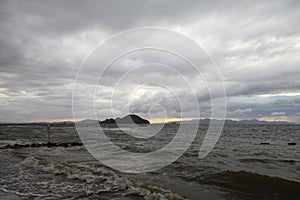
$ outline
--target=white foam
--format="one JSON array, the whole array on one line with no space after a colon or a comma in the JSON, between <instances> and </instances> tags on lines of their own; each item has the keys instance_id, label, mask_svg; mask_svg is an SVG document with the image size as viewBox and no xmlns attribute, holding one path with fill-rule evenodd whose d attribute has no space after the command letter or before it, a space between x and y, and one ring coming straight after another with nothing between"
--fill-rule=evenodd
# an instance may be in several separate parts
<instances>
[{"instance_id":1,"label":"white foam","mask_svg":"<svg viewBox=\"0 0 300 200\"><path fill-rule=\"evenodd\" d=\"M30 192L26 193L17 191L11 190L4 188L0 188L1 191L3 192L15 194L19 196L27 196L42 197L47 197L51 196L56 197L62 197L61 195L47 194L39 194Z\"/></svg>"},{"instance_id":2,"label":"white foam","mask_svg":"<svg viewBox=\"0 0 300 200\"><path fill-rule=\"evenodd\" d=\"M54 163L51 161L31 156L25 159L22 164L31 166L39 169L43 171L52 173L57 174L61 174L65 175L69 179L75 179L83 181L87 183L92 183L101 180L103 184L104 189L97 190L102 193L103 191L110 192L123 191L127 194L134 194L150 200L155 199L184 199L178 195L173 193L169 190L166 190L158 187L141 184L134 180L132 180L127 177L125 177L113 170L101 165L93 166L90 164L84 164L78 163L68 164ZM96 191L87 188L85 191L88 195Z\"/></svg>"}]
</instances>

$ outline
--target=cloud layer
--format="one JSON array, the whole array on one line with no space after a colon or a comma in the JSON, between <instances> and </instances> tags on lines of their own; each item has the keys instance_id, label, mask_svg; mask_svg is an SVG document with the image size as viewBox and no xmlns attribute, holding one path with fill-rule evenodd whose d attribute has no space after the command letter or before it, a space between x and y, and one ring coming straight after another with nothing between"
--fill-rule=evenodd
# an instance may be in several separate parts
<instances>
[{"instance_id":1,"label":"cloud layer","mask_svg":"<svg viewBox=\"0 0 300 200\"><path fill-rule=\"evenodd\" d=\"M72 118L72 88L77 71L89 52L106 39L122 31L138 27L159 27L176 31L191 38L206 49L220 70L226 89L228 105L227 112L229 118L256 118L281 119L300 122L300 90L300 28L299 24L300 14L300 5L299 1L222 1L132 1L59 1L20 1L8 0L0 2L0 109L1 113L0 121L36 121L68 119ZM178 117L183 113L184 117L194 117L200 112L203 117L209 116L210 112L209 94L203 82L194 72L192 68L173 56L146 52L139 52L124 57L117 61L103 76L103 85L99 86L96 101L97 116L102 119L111 116L111 93L120 77L135 66L150 63L166 63L178 71L180 75L165 68L152 65L128 74L114 92L113 111L116 115L124 115L128 110L146 117L159 118L166 117ZM172 92L161 86L151 84L139 89L140 84L145 80L155 82L159 80L174 90L177 96L181 97L181 108ZM195 88L200 109L195 109L193 93L187 86L182 77L186 78L191 85ZM168 38L161 38L162 43L176 43ZM212 73L208 70L202 72L208 77L213 77ZM83 88L95 87L87 81ZM90 74L97 73L97 69Z\"/></svg>"}]
</instances>

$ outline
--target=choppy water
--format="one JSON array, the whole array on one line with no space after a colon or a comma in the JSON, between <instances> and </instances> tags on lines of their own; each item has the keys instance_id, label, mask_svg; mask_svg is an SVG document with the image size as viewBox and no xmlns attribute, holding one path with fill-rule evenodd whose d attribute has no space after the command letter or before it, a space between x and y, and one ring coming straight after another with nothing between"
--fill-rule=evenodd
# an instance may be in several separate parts
<instances>
[{"instance_id":1,"label":"choppy water","mask_svg":"<svg viewBox=\"0 0 300 200\"><path fill-rule=\"evenodd\" d=\"M154 172L138 174L128 174L119 172L104 166L90 155L84 146L62 147L46 147L6 148L6 144L27 144L47 142L47 132L45 126L29 126L15 125L7 126L1 125L0 130L0 199L186 199L300 199L300 125L226 125L217 144L211 153L203 159L198 159L198 152L207 129L206 125L198 128L198 134L188 151L175 162L164 168ZM149 152L160 148L170 141L177 129L176 125L170 125L149 141L142 139L135 139L124 134L117 129L106 129L107 134L115 144L131 152ZM81 142L74 127L52 127L52 142L56 143L69 142ZM287 143L296 141L297 145L291 146ZM261 142L267 142L271 145L260 145Z\"/></svg>"}]
</instances>

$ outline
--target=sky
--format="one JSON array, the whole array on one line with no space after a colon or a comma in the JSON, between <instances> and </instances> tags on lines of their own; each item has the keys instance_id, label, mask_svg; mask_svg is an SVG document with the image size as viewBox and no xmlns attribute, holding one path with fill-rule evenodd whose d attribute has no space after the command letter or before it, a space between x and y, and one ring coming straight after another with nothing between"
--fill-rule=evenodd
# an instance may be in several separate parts
<instances>
[{"instance_id":1,"label":"sky","mask_svg":"<svg viewBox=\"0 0 300 200\"><path fill-rule=\"evenodd\" d=\"M123 31L144 27L155 27L176 32L192 40L204 49L207 54L198 55L191 51L191 56L197 58L201 71L209 80L213 91L216 95L212 98L218 102L221 80L226 92L226 118L239 119L282 120L300 123L300 1L283 0L265 1L181 1L174 0L150 1L129 0L125 1L71 1L67 0L57 1L27 1L0 0L0 122L60 121L73 119L72 104L72 94L75 80L80 68L93 50L113 36ZM205 82L187 63L170 53L149 49L149 50L133 52L116 60L102 76L95 93L95 111L97 118L101 120L113 116L125 116L128 112L137 114L156 122L167 120L175 120L181 117L185 119L210 117L211 101ZM76 95L80 100L79 108L90 113L84 100L96 86L90 82L91 76L99 75L105 66L100 64L93 68L85 69L84 79L77 86L81 88L80 93ZM123 38L121 42L115 41L111 44L116 50L142 43L148 34L134 38ZM158 44L180 46L184 49L190 48L187 42L160 35L153 37ZM221 77L220 81L208 65L208 54L218 68ZM116 52L100 49L107 58Z\"/></svg>"}]
</instances>

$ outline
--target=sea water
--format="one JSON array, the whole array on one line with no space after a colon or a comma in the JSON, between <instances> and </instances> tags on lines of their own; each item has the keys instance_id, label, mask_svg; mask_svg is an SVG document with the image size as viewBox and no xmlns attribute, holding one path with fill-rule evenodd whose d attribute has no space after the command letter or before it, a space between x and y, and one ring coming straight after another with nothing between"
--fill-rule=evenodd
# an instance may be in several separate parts
<instances>
[{"instance_id":1,"label":"sea water","mask_svg":"<svg viewBox=\"0 0 300 200\"><path fill-rule=\"evenodd\" d=\"M222 134L213 150L204 158L198 159L199 150L208 127L204 125L197 127L198 132L193 142L186 152L178 160L163 168L152 172L133 174L118 171L104 165L90 154L84 145L80 146L32 147L25 144L46 143L48 139L46 127L42 125L0 125L0 199L300 199L300 125L225 125ZM117 128L105 128L105 133L114 144L127 151L145 153L157 150L169 143L178 131L178 125L168 124L158 134L148 138L136 138L129 135ZM81 142L74 126L65 126L51 127L51 143L64 143ZM189 129L194 129L193 125L185 125L185 134L189 134ZM142 130L128 127L128 131L134 132ZM14 148L14 144L24 145L24 147ZM147 128L155 129L157 125L151 125ZM297 145L287 145L291 142ZM119 159L114 162L124 162ZM265 142L269 145L260 145Z\"/></svg>"}]
</instances>

